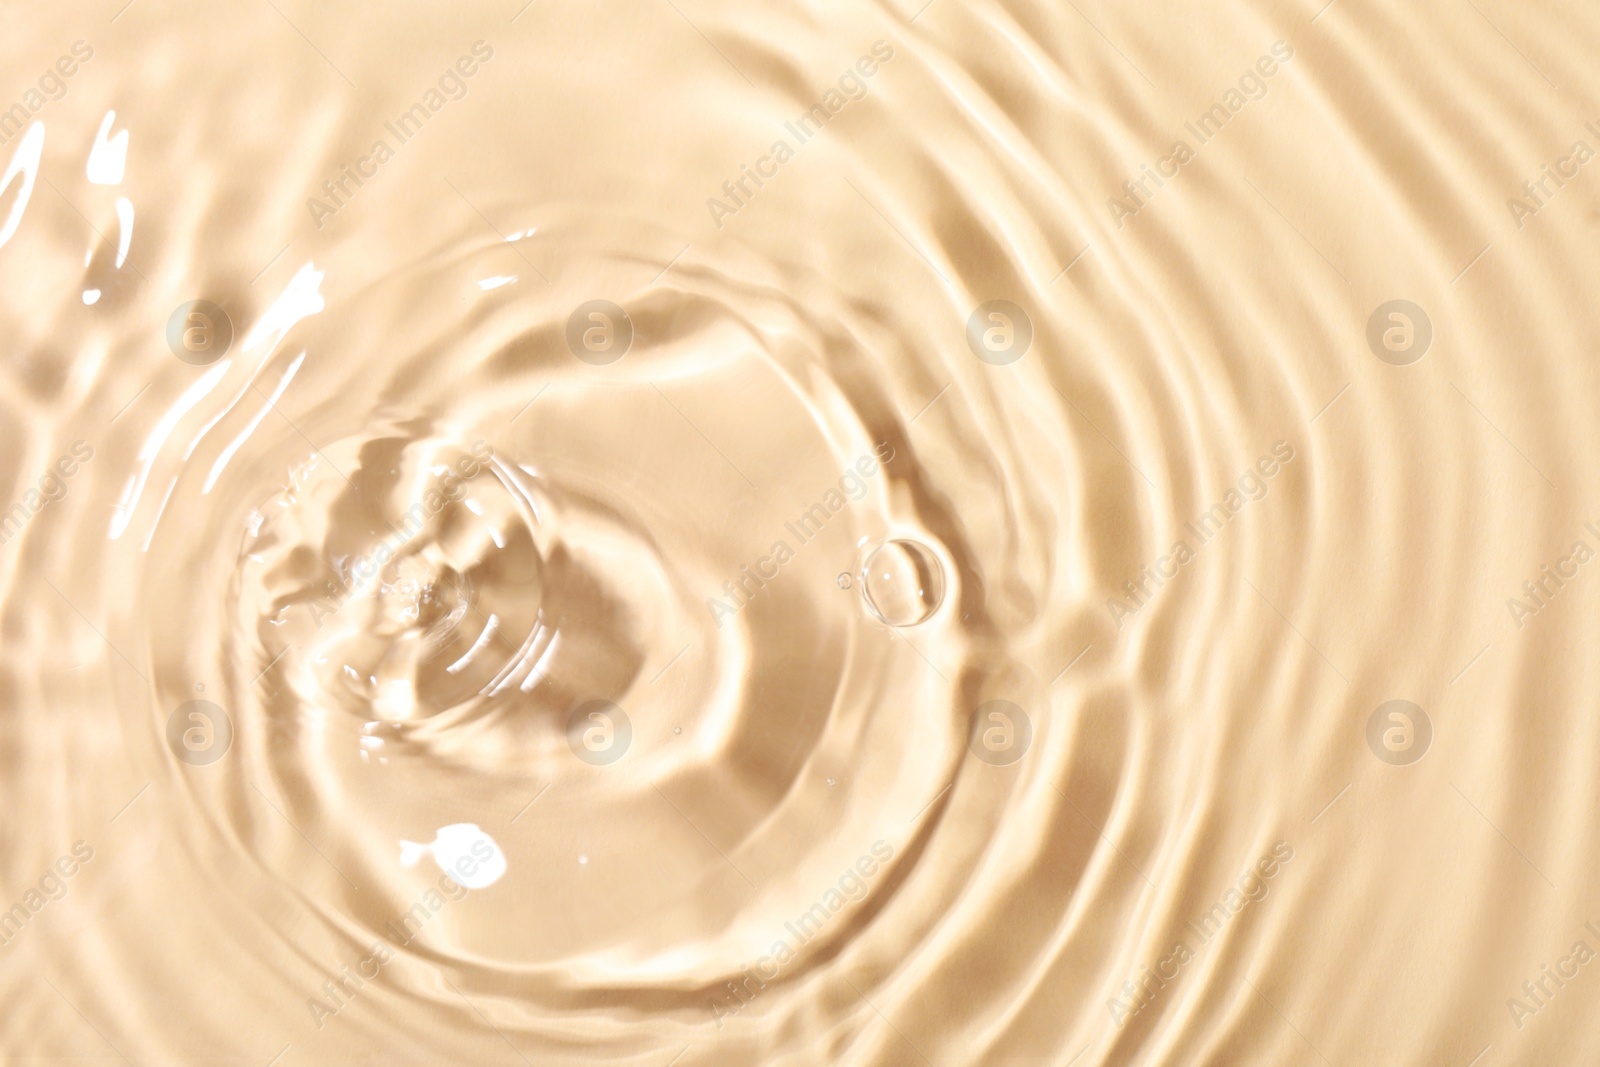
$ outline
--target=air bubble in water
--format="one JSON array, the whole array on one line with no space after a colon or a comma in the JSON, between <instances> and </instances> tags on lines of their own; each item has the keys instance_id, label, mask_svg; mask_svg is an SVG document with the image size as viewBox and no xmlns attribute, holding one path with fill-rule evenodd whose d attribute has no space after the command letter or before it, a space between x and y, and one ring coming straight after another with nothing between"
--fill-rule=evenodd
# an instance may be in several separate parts
<instances>
[{"instance_id":1,"label":"air bubble in water","mask_svg":"<svg viewBox=\"0 0 1600 1067\"><path fill-rule=\"evenodd\" d=\"M942 564L930 548L916 541L892 540L877 548L867 560L862 572L862 591L867 604L882 621L892 626L911 626L926 620L939 608L944 595L944 578Z\"/></svg>"}]
</instances>

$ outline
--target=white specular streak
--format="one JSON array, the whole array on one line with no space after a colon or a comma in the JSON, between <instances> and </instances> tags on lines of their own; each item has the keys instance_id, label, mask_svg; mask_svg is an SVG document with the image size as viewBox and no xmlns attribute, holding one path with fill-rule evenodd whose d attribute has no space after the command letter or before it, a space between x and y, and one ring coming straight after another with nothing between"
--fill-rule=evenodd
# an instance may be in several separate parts
<instances>
[{"instance_id":1,"label":"white specular streak","mask_svg":"<svg viewBox=\"0 0 1600 1067\"><path fill-rule=\"evenodd\" d=\"M545 663L552 658L563 636L558 632L552 639L536 661L519 687L521 692L529 692L542 676Z\"/></svg>"},{"instance_id":2,"label":"white specular streak","mask_svg":"<svg viewBox=\"0 0 1600 1067\"><path fill-rule=\"evenodd\" d=\"M0 180L0 193L10 187L12 180L20 173L23 178L21 189L4 223L0 227L0 247L4 246L16 232L31 198L35 184L45 136L45 125L41 122L35 122L30 126Z\"/></svg>"},{"instance_id":3,"label":"white specular streak","mask_svg":"<svg viewBox=\"0 0 1600 1067\"><path fill-rule=\"evenodd\" d=\"M491 613L484 628L479 637L470 649L456 662L446 667L447 673L457 673L467 665L472 659L487 643L499 625L498 615Z\"/></svg>"},{"instance_id":4,"label":"white specular streak","mask_svg":"<svg viewBox=\"0 0 1600 1067\"><path fill-rule=\"evenodd\" d=\"M207 495L235 453L255 431L268 412L279 400L304 360L306 352L302 351L291 363L267 402L238 436L224 449L215 462L201 490L201 495Z\"/></svg>"},{"instance_id":5,"label":"white specular streak","mask_svg":"<svg viewBox=\"0 0 1600 1067\"><path fill-rule=\"evenodd\" d=\"M203 440L218 423L236 408L250 390L255 380L265 368L264 363L250 378L236 396L203 426L193 439L183 458L183 464L186 465ZM166 493L151 525L142 549L147 552L162 516L181 475L181 467L180 474L171 479ZM272 400L256 417L251 424L251 429L260 422L265 413L281 394L304 357L303 351L289 369ZM202 494L209 490L211 481L219 471L214 466L211 478L207 482Z\"/></svg>"},{"instance_id":6,"label":"white specular streak","mask_svg":"<svg viewBox=\"0 0 1600 1067\"><path fill-rule=\"evenodd\" d=\"M147 438L138 455L140 467L130 479L110 526L108 538L116 541L125 532L156 457L177 424L189 411L214 389L232 363L225 358L187 389L175 405L165 414Z\"/></svg>"},{"instance_id":7,"label":"white specular streak","mask_svg":"<svg viewBox=\"0 0 1600 1067\"><path fill-rule=\"evenodd\" d=\"M244 340L243 347L246 352L264 345L269 353L290 329L301 320L324 309L325 301L319 289L325 275L308 262L296 274L276 301L266 309Z\"/></svg>"},{"instance_id":8,"label":"white specular streak","mask_svg":"<svg viewBox=\"0 0 1600 1067\"><path fill-rule=\"evenodd\" d=\"M156 457L180 419L213 389L231 364L231 360L223 359L187 390L151 433L139 454L140 468L131 478L109 527L108 538L117 541L127 529ZM299 270L280 296L266 310L243 342L243 351L265 347L264 357L268 356L287 332L302 319L323 310L325 302L320 292L320 285L325 275L309 262ZM207 428L216 423L214 418Z\"/></svg>"},{"instance_id":9,"label":"white specular streak","mask_svg":"<svg viewBox=\"0 0 1600 1067\"><path fill-rule=\"evenodd\" d=\"M184 455L179 472L172 477L152 522L141 550L147 552L166 508L181 476L182 466L186 465L203 440L220 421L235 409L244 398L265 365L263 364L250 378L233 399L213 416L194 437ZM298 358L289 373L298 367ZM261 421L258 414L256 422Z\"/></svg>"},{"instance_id":10,"label":"white specular streak","mask_svg":"<svg viewBox=\"0 0 1600 1067\"><path fill-rule=\"evenodd\" d=\"M157 509L155 519L150 525L146 538L141 547L141 552L148 552L162 516L178 483L178 477L174 476L171 480L160 504Z\"/></svg>"},{"instance_id":11,"label":"white specular streak","mask_svg":"<svg viewBox=\"0 0 1600 1067\"><path fill-rule=\"evenodd\" d=\"M123 266L130 246L135 214L133 204L125 197L118 197L115 205L119 223L118 249L115 264L119 269Z\"/></svg>"},{"instance_id":12,"label":"white specular streak","mask_svg":"<svg viewBox=\"0 0 1600 1067\"><path fill-rule=\"evenodd\" d=\"M124 177L129 135L128 130L123 130L114 137L107 139L117 112L110 110L104 117L88 159L86 170L88 179L92 184L107 185L119 185Z\"/></svg>"}]
</instances>

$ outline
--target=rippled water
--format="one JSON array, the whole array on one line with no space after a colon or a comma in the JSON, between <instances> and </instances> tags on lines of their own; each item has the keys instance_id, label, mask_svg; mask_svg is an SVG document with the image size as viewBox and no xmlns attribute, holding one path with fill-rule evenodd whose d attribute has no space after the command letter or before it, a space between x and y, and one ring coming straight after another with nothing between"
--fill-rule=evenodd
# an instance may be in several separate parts
<instances>
[{"instance_id":1,"label":"rippled water","mask_svg":"<svg viewBox=\"0 0 1600 1067\"><path fill-rule=\"evenodd\" d=\"M1589 457L1600 387L1593 363L1600 96L1585 89L1599 23L1580 6L1219 5L1154 9L939 1L842 7L476 3L364 13L275 0L227 8L117 1L6 12L0 124L0 317L5 324L0 673L0 1058L14 1063L1239 1064L1583 1064L1600 1056L1589 1013L1600 998L1593 631L1600 493Z\"/></svg>"}]
</instances>

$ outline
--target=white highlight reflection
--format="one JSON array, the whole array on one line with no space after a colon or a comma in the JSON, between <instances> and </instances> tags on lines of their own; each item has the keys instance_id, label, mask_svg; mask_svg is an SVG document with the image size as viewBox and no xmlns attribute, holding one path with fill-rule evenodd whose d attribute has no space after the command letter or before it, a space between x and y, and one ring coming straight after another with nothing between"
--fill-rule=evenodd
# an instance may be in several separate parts
<instances>
[{"instance_id":1,"label":"white highlight reflection","mask_svg":"<svg viewBox=\"0 0 1600 1067\"><path fill-rule=\"evenodd\" d=\"M129 140L129 132L124 130L108 140L108 136L116 115L116 111L110 110L105 115L90 153L86 169L88 179L92 184L107 185L119 185L124 177L127 151Z\"/></svg>"},{"instance_id":2,"label":"white highlight reflection","mask_svg":"<svg viewBox=\"0 0 1600 1067\"><path fill-rule=\"evenodd\" d=\"M499 880L507 869L506 859L498 844L474 823L459 823L439 828L433 842L425 844L402 840L400 862L407 867L414 866L424 853L430 853L441 869L457 883L470 889L484 888Z\"/></svg>"},{"instance_id":3,"label":"white highlight reflection","mask_svg":"<svg viewBox=\"0 0 1600 1067\"><path fill-rule=\"evenodd\" d=\"M291 363L266 403L238 436L224 449L215 462L201 490L201 495L207 495L235 453L255 431L268 412L276 403L288 386L304 360L306 354L303 350Z\"/></svg>"},{"instance_id":4,"label":"white highlight reflection","mask_svg":"<svg viewBox=\"0 0 1600 1067\"><path fill-rule=\"evenodd\" d=\"M125 197L119 197L115 205L119 223L118 249L115 264L116 268L121 268L125 261L131 242L134 220L134 208L130 200Z\"/></svg>"},{"instance_id":5,"label":"white highlight reflection","mask_svg":"<svg viewBox=\"0 0 1600 1067\"><path fill-rule=\"evenodd\" d=\"M325 274L316 270L313 263L308 262L299 270L279 297L263 314L242 342L247 351L264 344L270 351L293 326L303 319L324 309L325 301L319 290Z\"/></svg>"},{"instance_id":6,"label":"white highlight reflection","mask_svg":"<svg viewBox=\"0 0 1600 1067\"><path fill-rule=\"evenodd\" d=\"M20 173L23 177L21 190L4 224L0 226L0 247L4 246L15 233L31 198L37 175L45 134L45 125L41 122L35 122L29 128L0 181L0 193L9 188L13 179Z\"/></svg>"},{"instance_id":7,"label":"white highlight reflection","mask_svg":"<svg viewBox=\"0 0 1600 1067\"><path fill-rule=\"evenodd\" d=\"M459 659L454 663L446 667L447 673L457 673L471 661L489 641L499 624L498 615L491 613L484 628L479 637L470 649Z\"/></svg>"},{"instance_id":8,"label":"white highlight reflection","mask_svg":"<svg viewBox=\"0 0 1600 1067\"><path fill-rule=\"evenodd\" d=\"M138 456L140 467L130 479L109 529L108 539L118 540L125 531L132 518L135 506L147 480L156 457L179 421L217 385L231 364L231 360L223 359L189 388L163 417L146 440Z\"/></svg>"}]
</instances>

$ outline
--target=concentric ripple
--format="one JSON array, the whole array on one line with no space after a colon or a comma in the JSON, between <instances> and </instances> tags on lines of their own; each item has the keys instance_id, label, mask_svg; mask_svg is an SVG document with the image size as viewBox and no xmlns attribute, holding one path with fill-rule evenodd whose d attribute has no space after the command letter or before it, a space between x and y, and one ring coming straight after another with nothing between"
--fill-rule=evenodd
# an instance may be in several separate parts
<instances>
[{"instance_id":1,"label":"concentric ripple","mask_svg":"<svg viewBox=\"0 0 1600 1067\"><path fill-rule=\"evenodd\" d=\"M1 1058L148 1062L790 1064L1466 1063L1486 1043L1552 1062L1587 1062L1574 1030L1481 1024L1543 961L1523 956L1580 928L1546 891L1585 883L1595 769L1575 652L1582 586L1595 376L1566 357L1589 331L1568 297L1591 272L1576 188L1503 220L1528 164L1510 138L1551 147L1580 135L1549 87L1581 75L1581 46L1523 26L1552 72L1477 79L1505 38L1460 36L1415 13L1376 23L1368 10L1149 12L935 2L919 10L488 5L362 16L297 5L176 20L140 5L115 15L0 152L0 308L13 339L0 402L14 510L0 515L4 793L13 815L0 911ZM20 13L40 41L75 40L69 15ZM1494 716L1512 698L1545 709L1534 727ZM1469 972L1488 990L1439 987Z\"/></svg>"}]
</instances>

